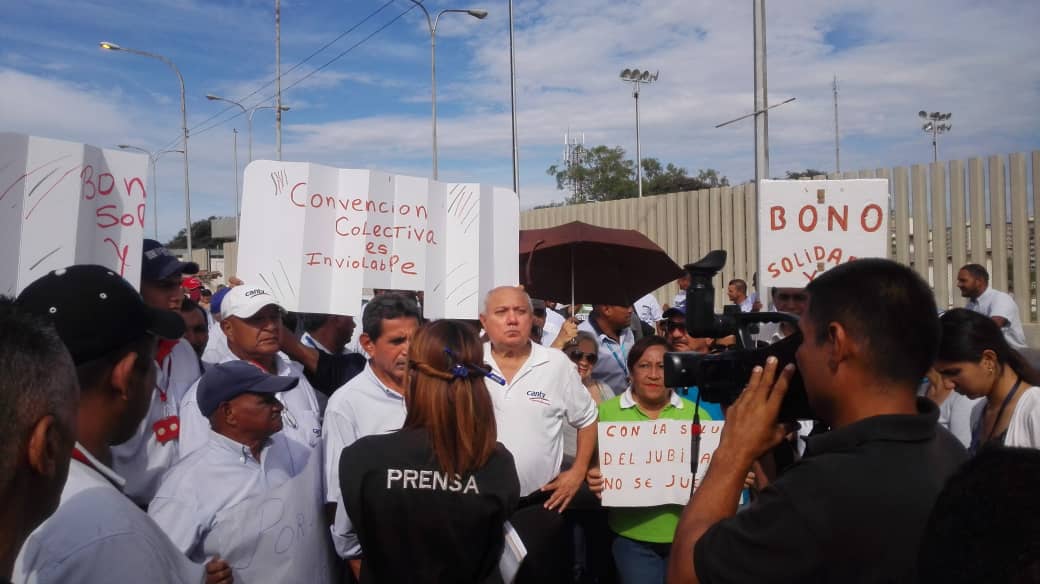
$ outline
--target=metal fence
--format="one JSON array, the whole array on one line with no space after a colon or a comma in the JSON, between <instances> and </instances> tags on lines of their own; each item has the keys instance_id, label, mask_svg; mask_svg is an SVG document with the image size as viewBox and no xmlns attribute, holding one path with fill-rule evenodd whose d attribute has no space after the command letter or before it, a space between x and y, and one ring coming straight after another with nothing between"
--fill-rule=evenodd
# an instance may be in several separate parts
<instances>
[{"instance_id":1,"label":"metal fence","mask_svg":"<svg viewBox=\"0 0 1040 584\"><path fill-rule=\"evenodd\" d=\"M919 165L871 169L814 178L888 178L891 210L889 257L914 268L932 284L939 307L963 306L965 302L955 285L957 270L966 263L981 263L990 271L992 287L1013 294L1021 312L1030 346L1040 346L1036 291L1040 284L1037 266L1034 222L1032 217L1040 190L1040 151ZM530 210L521 214L521 229L549 227L577 220L601 226L634 229L646 234L681 264L694 261L713 249L726 249L730 255L720 282L741 277L750 283L756 268L756 188L750 184L630 199ZM657 300L669 303L678 289L673 283L656 291ZM716 286L716 306L724 303L724 286Z\"/></svg>"}]
</instances>

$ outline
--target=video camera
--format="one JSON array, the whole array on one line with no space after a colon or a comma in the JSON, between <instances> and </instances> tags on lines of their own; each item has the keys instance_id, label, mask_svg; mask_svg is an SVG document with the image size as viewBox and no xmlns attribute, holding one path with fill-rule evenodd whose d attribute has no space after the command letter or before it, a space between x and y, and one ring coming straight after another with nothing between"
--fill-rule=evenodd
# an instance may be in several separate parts
<instances>
[{"instance_id":1,"label":"video camera","mask_svg":"<svg viewBox=\"0 0 1040 584\"><path fill-rule=\"evenodd\" d=\"M733 403L742 391L756 365L764 365L768 356L777 356L780 368L795 361L795 353L802 341L802 334L798 332L770 345L757 347L753 336L760 323L797 323L797 316L775 312L742 313L737 306L730 307L722 314L714 314L714 290L712 279L725 264L727 255L724 250L713 250L697 262L684 266L691 276L691 283L686 293L686 327L689 335L698 338L709 337L715 339L733 335L738 340L735 348L719 353L669 352L665 358L665 386L670 387L698 387L701 400L726 406ZM791 381L779 414L779 421L790 421L815 418L809 405L800 373L796 371Z\"/></svg>"}]
</instances>

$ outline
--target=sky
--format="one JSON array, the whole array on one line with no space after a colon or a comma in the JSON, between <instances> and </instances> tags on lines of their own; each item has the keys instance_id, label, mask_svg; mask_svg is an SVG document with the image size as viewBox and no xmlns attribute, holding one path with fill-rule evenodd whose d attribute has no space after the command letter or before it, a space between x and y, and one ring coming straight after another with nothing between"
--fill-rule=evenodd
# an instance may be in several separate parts
<instances>
[{"instance_id":1,"label":"sky","mask_svg":"<svg viewBox=\"0 0 1040 584\"><path fill-rule=\"evenodd\" d=\"M918 110L952 112L952 131L938 138L941 160L1040 150L1040 38L1036 34L1040 4L1032 0L804 0L766 3L769 103L795 98L769 115L770 175L809 168L831 171L835 166L832 78L838 76L841 165L843 171L931 162L931 135L922 132ZM273 0L30 0L6 5L0 25L0 129L106 147L129 144L154 151L180 147L179 87L173 72L159 61L97 47L100 40L169 57L179 68L186 84L192 217L233 215L235 202L234 132L238 130L239 172L247 161L247 122L237 108L205 99L211 93L253 105L273 105L275 64ZM584 136L586 145L620 146L635 158L635 114L631 86L618 78L626 67L660 72L657 82L643 88L640 99L641 154L696 171L712 167L738 185L754 176L754 126L751 118L717 130L714 125L753 111L752 0L515 0L514 13L521 210L566 198L545 170L562 158L565 132ZM416 176L431 176L430 38L423 12L408 0L282 0L281 47L283 97L283 158L347 168L369 168ZM512 185L508 19L507 0L425 0L428 9L483 8L490 13L483 21L456 12L443 15L437 30L439 175L441 180ZM158 161L159 239L167 240L184 226L182 158L168 153ZM260 109L254 115L253 159L276 157L273 109Z\"/></svg>"}]
</instances>

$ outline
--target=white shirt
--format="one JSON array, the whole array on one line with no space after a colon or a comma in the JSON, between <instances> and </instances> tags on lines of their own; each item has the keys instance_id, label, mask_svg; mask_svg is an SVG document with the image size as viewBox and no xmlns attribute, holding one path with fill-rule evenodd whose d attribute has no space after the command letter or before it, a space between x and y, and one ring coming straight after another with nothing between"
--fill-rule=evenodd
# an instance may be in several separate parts
<instances>
[{"instance_id":1,"label":"white shirt","mask_svg":"<svg viewBox=\"0 0 1040 584\"><path fill-rule=\"evenodd\" d=\"M1018 399L1010 419L1003 445L1010 447L1022 447L1040 449L1040 387L1031 386L1020 389L1023 393ZM973 429L980 427L981 418L984 412L988 399L984 397L978 401L972 412L971 423ZM987 437L981 436L980 441Z\"/></svg>"},{"instance_id":2,"label":"white shirt","mask_svg":"<svg viewBox=\"0 0 1040 584\"><path fill-rule=\"evenodd\" d=\"M302 365L290 360L280 353L274 355L278 376L299 377L297 387L275 395L283 405L283 428L281 432L289 439L313 449L321 443L321 433L322 421L321 408L315 391L304 376ZM183 458L205 444L208 440L210 429L209 420L202 415L197 403L197 395L198 381L185 394L181 404L180 458ZM229 351L225 362L240 359Z\"/></svg>"},{"instance_id":3,"label":"white shirt","mask_svg":"<svg viewBox=\"0 0 1040 584\"><path fill-rule=\"evenodd\" d=\"M155 424L164 418L179 416L180 403L187 390L198 380L201 374L197 356L188 341L182 337L158 366L155 389L152 394L148 412L141 422L133 437L125 443L112 447L113 469L127 481L124 493L139 505L147 505L157 490L162 476L179 458L179 443L177 439L160 442ZM161 431L165 434L168 430L164 427Z\"/></svg>"},{"instance_id":4,"label":"white shirt","mask_svg":"<svg viewBox=\"0 0 1040 584\"><path fill-rule=\"evenodd\" d=\"M972 435L971 416L978 399L972 399L956 392L952 392L939 407L939 424L951 432L966 448L970 447Z\"/></svg>"},{"instance_id":5,"label":"white shirt","mask_svg":"<svg viewBox=\"0 0 1040 584\"><path fill-rule=\"evenodd\" d=\"M254 496L262 494L282 484L302 471L306 466L310 450L278 433L274 435L262 449L259 462L254 458L248 447L211 430L206 444L178 462L167 474L148 510L149 515L169 537L173 544L194 561L202 562L216 554L224 555L235 544L231 542L208 542L207 537L217 518L218 513ZM242 533L241 537L258 537L257 533Z\"/></svg>"},{"instance_id":6,"label":"white shirt","mask_svg":"<svg viewBox=\"0 0 1040 584\"><path fill-rule=\"evenodd\" d=\"M202 361L207 364L213 364L225 362L229 360L227 356L231 354L227 344L226 337L221 327L221 323L214 321L209 328L209 335L206 347L201 358Z\"/></svg>"},{"instance_id":7,"label":"white shirt","mask_svg":"<svg viewBox=\"0 0 1040 584\"><path fill-rule=\"evenodd\" d=\"M363 371L334 392L329 400L322 435L324 450L326 489L326 502L337 503L340 499L339 474L339 459L344 448L367 435L387 433L402 428L406 415L406 408L403 396L380 381L369 362Z\"/></svg>"},{"instance_id":8,"label":"white shirt","mask_svg":"<svg viewBox=\"0 0 1040 584\"><path fill-rule=\"evenodd\" d=\"M150 584L200 584L204 578L204 566L192 562L178 550L158 526L115 486L124 482L120 476L94 458L81 445L76 447L88 459L93 467L73 459L70 464L68 477L57 511L32 533L22 548L16 561L13 581L43 584L55 584L117 582L144 582Z\"/></svg>"},{"instance_id":9,"label":"white shirt","mask_svg":"<svg viewBox=\"0 0 1040 584\"><path fill-rule=\"evenodd\" d=\"M619 337L620 343L612 339L595 328L591 318L579 325L578 330L589 332L597 337L598 345L598 359L592 371L592 378L605 383L618 395L624 391L629 384L627 362L628 353L635 341L631 328L626 327Z\"/></svg>"},{"instance_id":10,"label":"white shirt","mask_svg":"<svg viewBox=\"0 0 1040 584\"><path fill-rule=\"evenodd\" d=\"M652 294L648 294L634 302L634 308L639 319L650 326L656 328L657 321L661 320L663 312L661 306Z\"/></svg>"},{"instance_id":11,"label":"white shirt","mask_svg":"<svg viewBox=\"0 0 1040 584\"><path fill-rule=\"evenodd\" d=\"M541 343L544 346L549 347L555 340L566 321L564 317L555 311L547 308L545 324L543 326L543 333Z\"/></svg>"},{"instance_id":12,"label":"white shirt","mask_svg":"<svg viewBox=\"0 0 1040 584\"><path fill-rule=\"evenodd\" d=\"M596 405L582 383L574 365L561 351L532 343L530 356L507 385L503 386L490 380L485 382L494 404L498 439L513 455L519 479L521 496L526 496L536 491L557 476L563 457L563 423L581 429L595 423L598 412ZM498 375L505 377L493 356L490 342L484 344L484 359Z\"/></svg>"},{"instance_id":13,"label":"white shirt","mask_svg":"<svg viewBox=\"0 0 1040 584\"><path fill-rule=\"evenodd\" d=\"M672 307L675 308L684 308L686 303L686 290L680 290L675 296L673 300Z\"/></svg>"},{"instance_id":14,"label":"white shirt","mask_svg":"<svg viewBox=\"0 0 1040 584\"><path fill-rule=\"evenodd\" d=\"M979 297L968 302L966 308L989 317L1003 317L1008 323L1001 329L1011 348L1020 349L1027 348L1020 313L1017 305L1009 294L988 287Z\"/></svg>"},{"instance_id":15,"label":"white shirt","mask_svg":"<svg viewBox=\"0 0 1040 584\"><path fill-rule=\"evenodd\" d=\"M746 299L739 304L741 312L748 313L752 312L753 306L755 301L751 296L744 298Z\"/></svg>"}]
</instances>

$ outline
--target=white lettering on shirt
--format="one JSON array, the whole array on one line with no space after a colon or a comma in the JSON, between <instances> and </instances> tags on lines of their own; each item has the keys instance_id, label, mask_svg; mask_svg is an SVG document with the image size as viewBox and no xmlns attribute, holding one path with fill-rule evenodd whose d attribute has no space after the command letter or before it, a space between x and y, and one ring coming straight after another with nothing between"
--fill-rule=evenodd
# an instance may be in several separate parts
<instances>
[{"instance_id":1,"label":"white lettering on shirt","mask_svg":"<svg viewBox=\"0 0 1040 584\"><path fill-rule=\"evenodd\" d=\"M394 469L387 469L386 489L394 488L420 490L434 490L479 494L479 488L474 476L470 475L463 481L463 477L457 474L450 476L446 473L434 470Z\"/></svg>"}]
</instances>

